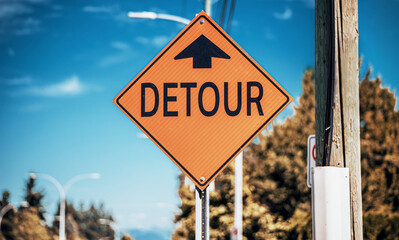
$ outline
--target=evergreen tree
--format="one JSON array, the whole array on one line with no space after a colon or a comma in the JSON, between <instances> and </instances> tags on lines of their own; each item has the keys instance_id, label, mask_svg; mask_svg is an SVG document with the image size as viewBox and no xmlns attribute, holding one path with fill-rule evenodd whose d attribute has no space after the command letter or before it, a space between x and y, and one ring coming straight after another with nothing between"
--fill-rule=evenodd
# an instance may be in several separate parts
<instances>
[{"instance_id":1,"label":"evergreen tree","mask_svg":"<svg viewBox=\"0 0 399 240\"><path fill-rule=\"evenodd\" d=\"M369 70L360 84L360 109L361 131L361 148L362 182L363 212L364 220L364 239L399 239L399 132L399 112L395 110L396 100L394 94L387 89L381 86L382 81L379 76L373 80L370 79L371 71Z\"/></svg>"},{"instance_id":2,"label":"evergreen tree","mask_svg":"<svg viewBox=\"0 0 399 240\"><path fill-rule=\"evenodd\" d=\"M393 94L386 88L381 88L381 80L378 76L375 80L370 80L371 71L369 70L360 85L360 107L361 131L362 180L363 204L364 211L385 212L399 212L399 112L395 110L396 99Z\"/></svg>"},{"instance_id":3,"label":"evergreen tree","mask_svg":"<svg viewBox=\"0 0 399 240\"><path fill-rule=\"evenodd\" d=\"M311 239L311 225L310 190L306 185L306 171L307 137L314 133L315 101L312 70L307 70L302 81L303 93L299 100L299 105L294 107L296 113L284 121L263 132L258 136L258 140L251 143L244 153L243 226L244 239ZM365 239L398 239L399 229L399 112L395 110L396 100L394 94L387 89L381 87L381 79L370 80L371 73L369 70L360 84L361 151L363 210ZM234 174L234 165L230 164L216 179L216 192L211 193L210 226L211 224L211 239L229 239L229 228L233 226ZM194 195L180 180L179 195L182 201L181 211L174 220L182 225L173 234L172 239L194 239L195 221L194 204Z\"/></svg>"},{"instance_id":4,"label":"evergreen tree","mask_svg":"<svg viewBox=\"0 0 399 240\"><path fill-rule=\"evenodd\" d=\"M100 204L98 208L92 203L88 210L84 209L83 204L81 204L80 209L76 210L72 204L67 203L66 208L66 234L69 239L82 239L93 240L105 238L108 239L114 239L114 235L115 233L111 226L112 222L114 221L111 214L106 211L103 204ZM53 223L53 232L58 235L59 227L59 221L56 217ZM59 215L59 207L58 209L57 216Z\"/></svg>"},{"instance_id":5,"label":"evergreen tree","mask_svg":"<svg viewBox=\"0 0 399 240\"><path fill-rule=\"evenodd\" d=\"M37 208L31 208L29 209L20 209L16 215L14 224L15 228L13 230L13 235L15 239L32 240L30 239L41 240L53 240L52 235L48 230L47 226L43 225L40 218L40 214Z\"/></svg>"},{"instance_id":6,"label":"evergreen tree","mask_svg":"<svg viewBox=\"0 0 399 240\"><path fill-rule=\"evenodd\" d=\"M5 190L4 192L3 190L2 196L2 200L0 202L0 208L2 208L10 203L9 202L10 195L9 191Z\"/></svg>"},{"instance_id":7,"label":"evergreen tree","mask_svg":"<svg viewBox=\"0 0 399 240\"><path fill-rule=\"evenodd\" d=\"M25 201L29 204L29 208L32 208L37 210L35 211L38 215L40 219L40 220L45 221L45 219L44 215L46 212L42 204L42 201L44 197L44 194L42 190L38 191L35 191L35 187L36 183L34 175L31 175L28 180L27 179L26 186Z\"/></svg>"},{"instance_id":8,"label":"evergreen tree","mask_svg":"<svg viewBox=\"0 0 399 240\"><path fill-rule=\"evenodd\" d=\"M309 135L314 134L315 100L315 96L313 80L313 71L307 70L304 75L302 82L303 93L299 100L299 105L294 107L295 112L293 116L288 118L282 123L274 126L270 131L262 132L258 137L258 142L254 142L249 145L244 161L244 174L249 178L247 182L251 201L259 206L265 213L260 215L256 225L250 224L244 226L244 235L249 239L308 239L310 233L306 226L311 226L310 201L310 191L306 184L306 172L307 138Z\"/></svg>"},{"instance_id":9,"label":"evergreen tree","mask_svg":"<svg viewBox=\"0 0 399 240\"><path fill-rule=\"evenodd\" d=\"M104 210L104 205L102 204L97 208L92 204L88 210L84 212L81 224L84 224L82 231L85 237L89 240L93 239L98 239L99 237L111 239L114 239L114 235L115 233L110 224L113 220L112 216ZM101 220L105 220L109 222L106 224L101 223Z\"/></svg>"},{"instance_id":10,"label":"evergreen tree","mask_svg":"<svg viewBox=\"0 0 399 240\"><path fill-rule=\"evenodd\" d=\"M82 226L80 226L82 215L79 211L77 211L73 205L74 204L66 203L65 213L66 219L65 224L65 228L67 239L85 239L82 234L81 231ZM59 224L60 208L58 204L58 210L54 218L52 225L52 231L55 235L59 235Z\"/></svg>"},{"instance_id":11,"label":"evergreen tree","mask_svg":"<svg viewBox=\"0 0 399 240\"><path fill-rule=\"evenodd\" d=\"M243 231L244 239L293 239L294 235L298 238L307 239L309 235L309 224L311 224L310 205L310 192L306 185L306 164L307 136L314 133L314 111L315 106L313 80L313 71L307 70L302 81L304 92L299 101L299 106L295 108L295 115L278 126L274 126L272 132L263 132L258 137L258 141L249 145L244 154L243 225ZM210 239L230 239L230 231L234 221L234 166L232 162L215 180L216 192L210 192ZM182 224L173 234L172 239L194 239L195 223L195 204L194 193L190 191L188 187L183 185L181 180L178 194L183 202L180 207L181 213L176 215L175 221Z\"/></svg>"},{"instance_id":12,"label":"evergreen tree","mask_svg":"<svg viewBox=\"0 0 399 240\"><path fill-rule=\"evenodd\" d=\"M121 238L121 240L134 240L131 236L125 233L124 233Z\"/></svg>"},{"instance_id":13,"label":"evergreen tree","mask_svg":"<svg viewBox=\"0 0 399 240\"><path fill-rule=\"evenodd\" d=\"M303 93L299 100L299 106L294 106L295 114L291 117L286 119L284 123L274 126L271 133L263 132L258 136L259 142L250 144L248 151L248 161L247 166L244 171L251 176L249 182L252 194L255 196L255 201L266 204L271 212L283 220L291 218L299 205L303 205L304 210L309 209L310 191L306 184L306 167L307 145L307 136L314 134L315 100L315 95L313 83L313 72L309 70L305 72L302 83Z\"/></svg>"},{"instance_id":14,"label":"evergreen tree","mask_svg":"<svg viewBox=\"0 0 399 240\"><path fill-rule=\"evenodd\" d=\"M175 223L181 224L181 226L175 230L172 236L172 239L177 240L185 240L183 239L191 240L195 239L195 197L194 192L190 190L189 186L184 185L184 175L180 173L179 178L180 186L179 184L178 194L180 198L182 203L179 207L181 213L175 216Z\"/></svg>"}]
</instances>

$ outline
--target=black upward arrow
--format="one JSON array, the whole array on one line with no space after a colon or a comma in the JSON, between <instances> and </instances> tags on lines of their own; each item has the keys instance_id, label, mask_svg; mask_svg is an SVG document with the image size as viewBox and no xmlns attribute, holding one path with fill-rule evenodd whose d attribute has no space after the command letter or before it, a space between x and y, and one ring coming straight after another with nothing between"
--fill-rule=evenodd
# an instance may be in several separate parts
<instances>
[{"instance_id":1,"label":"black upward arrow","mask_svg":"<svg viewBox=\"0 0 399 240\"><path fill-rule=\"evenodd\" d=\"M174 58L175 60L187 58L193 58L193 68L212 68L212 63L211 58L214 57L219 58L230 59L230 56L228 55L222 50L207 38L203 35L201 35L187 47L182 51Z\"/></svg>"}]
</instances>

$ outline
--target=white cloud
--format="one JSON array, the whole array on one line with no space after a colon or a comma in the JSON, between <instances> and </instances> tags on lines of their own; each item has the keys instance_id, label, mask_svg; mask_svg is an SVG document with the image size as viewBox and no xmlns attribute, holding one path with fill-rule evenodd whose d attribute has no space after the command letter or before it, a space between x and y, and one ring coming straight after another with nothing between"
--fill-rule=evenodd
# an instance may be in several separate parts
<instances>
[{"instance_id":1,"label":"white cloud","mask_svg":"<svg viewBox=\"0 0 399 240\"><path fill-rule=\"evenodd\" d=\"M32 81L32 79L28 76L23 77L15 78L3 80L0 82L6 85L14 86L19 85L26 85L31 83Z\"/></svg>"},{"instance_id":2,"label":"white cloud","mask_svg":"<svg viewBox=\"0 0 399 240\"><path fill-rule=\"evenodd\" d=\"M130 45L128 43L117 41L115 41L111 43L111 46L116 49L121 50L126 50L130 49Z\"/></svg>"},{"instance_id":3,"label":"white cloud","mask_svg":"<svg viewBox=\"0 0 399 240\"><path fill-rule=\"evenodd\" d=\"M145 45L150 43L150 39L145 37L137 37L136 36L135 41L141 44Z\"/></svg>"},{"instance_id":4,"label":"white cloud","mask_svg":"<svg viewBox=\"0 0 399 240\"><path fill-rule=\"evenodd\" d=\"M144 139L148 139L148 137L143 133L141 132L136 134L137 138Z\"/></svg>"},{"instance_id":5,"label":"white cloud","mask_svg":"<svg viewBox=\"0 0 399 240\"><path fill-rule=\"evenodd\" d=\"M110 43L111 47L119 51L111 55L106 56L100 60L98 65L101 67L106 67L124 62L130 59L135 56L135 54L132 50L129 44L124 42L118 41L114 41Z\"/></svg>"},{"instance_id":6,"label":"white cloud","mask_svg":"<svg viewBox=\"0 0 399 240\"><path fill-rule=\"evenodd\" d=\"M113 5L111 6L86 6L82 9L84 12L93 13L110 13L114 11L116 7Z\"/></svg>"},{"instance_id":7,"label":"white cloud","mask_svg":"<svg viewBox=\"0 0 399 240\"><path fill-rule=\"evenodd\" d=\"M41 111L47 109L51 107L51 105L47 103L32 103L34 104L30 104L23 106L22 105L19 109L19 111L24 112L36 112Z\"/></svg>"},{"instance_id":8,"label":"white cloud","mask_svg":"<svg viewBox=\"0 0 399 240\"><path fill-rule=\"evenodd\" d=\"M158 48L166 46L166 45L171 39L171 37L169 36L164 35L160 35L152 38L142 37L136 37L135 40L137 42L144 45L151 45Z\"/></svg>"},{"instance_id":9,"label":"white cloud","mask_svg":"<svg viewBox=\"0 0 399 240\"><path fill-rule=\"evenodd\" d=\"M269 32L266 32L268 33L265 33L265 38L270 40L275 39L276 39L276 37L273 33Z\"/></svg>"},{"instance_id":10,"label":"white cloud","mask_svg":"<svg viewBox=\"0 0 399 240\"><path fill-rule=\"evenodd\" d=\"M14 33L17 35L29 35L37 32L40 31L40 27L41 23L39 20L32 18L27 18L27 19L20 21L20 27L17 29L16 29Z\"/></svg>"},{"instance_id":11,"label":"white cloud","mask_svg":"<svg viewBox=\"0 0 399 240\"><path fill-rule=\"evenodd\" d=\"M288 20L292 18L293 13L291 9L287 7L284 12L280 13L274 13L274 17L281 20Z\"/></svg>"},{"instance_id":12,"label":"white cloud","mask_svg":"<svg viewBox=\"0 0 399 240\"><path fill-rule=\"evenodd\" d=\"M103 19L103 17L110 18L115 21L119 23L122 23L133 24L138 21L132 21L132 19L128 18L126 10L121 10L120 6L117 4L113 4L115 5L103 5L97 6L89 5L82 8L82 11L88 13L93 14L97 14L97 16L101 16Z\"/></svg>"},{"instance_id":13,"label":"white cloud","mask_svg":"<svg viewBox=\"0 0 399 240\"><path fill-rule=\"evenodd\" d=\"M14 57L16 55L15 51L11 48L9 48L7 52L9 55L9 56Z\"/></svg>"},{"instance_id":14,"label":"white cloud","mask_svg":"<svg viewBox=\"0 0 399 240\"><path fill-rule=\"evenodd\" d=\"M27 88L21 91L22 94L34 96L49 97L75 96L81 94L89 88L83 84L76 75L71 77L61 82L55 84L40 86L30 86Z\"/></svg>"},{"instance_id":15,"label":"white cloud","mask_svg":"<svg viewBox=\"0 0 399 240\"><path fill-rule=\"evenodd\" d=\"M63 16L63 15L58 12L54 12L52 13L51 13L47 15L44 16L47 18L59 18Z\"/></svg>"},{"instance_id":16,"label":"white cloud","mask_svg":"<svg viewBox=\"0 0 399 240\"><path fill-rule=\"evenodd\" d=\"M310 8L315 8L315 0L285 0L288 2L300 2L304 4L306 6Z\"/></svg>"},{"instance_id":17,"label":"white cloud","mask_svg":"<svg viewBox=\"0 0 399 240\"><path fill-rule=\"evenodd\" d=\"M50 1L51 0L22 0L29 3L37 4L46 3Z\"/></svg>"},{"instance_id":18,"label":"white cloud","mask_svg":"<svg viewBox=\"0 0 399 240\"><path fill-rule=\"evenodd\" d=\"M30 13L32 12L32 9L29 7L25 5L18 2L11 2L9 3L1 3L0 14L0 19L11 18L16 16L19 15Z\"/></svg>"},{"instance_id":19,"label":"white cloud","mask_svg":"<svg viewBox=\"0 0 399 240\"><path fill-rule=\"evenodd\" d=\"M58 11L62 10L65 8L61 5L53 5L52 8L53 10Z\"/></svg>"},{"instance_id":20,"label":"white cloud","mask_svg":"<svg viewBox=\"0 0 399 240\"><path fill-rule=\"evenodd\" d=\"M170 38L171 37L165 36L157 36L152 39L152 44L157 47L161 47L165 46L168 42Z\"/></svg>"},{"instance_id":21,"label":"white cloud","mask_svg":"<svg viewBox=\"0 0 399 240\"><path fill-rule=\"evenodd\" d=\"M106 67L117 64L124 62L129 59L129 56L126 54L121 53L121 54L107 56L100 60L99 65L101 67Z\"/></svg>"},{"instance_id":22,"label":"white cloud","mask_svg":"<svg viewBox=\"0 0 399 240\"><path fill-rule=\"evenodd\" d=\"M266 28L264 31L264 35L266 39L271 40L273 40L277 38L276 36L270 28Z\"/></svg>"},{"instance_id":23,"label":"white cloud","mask_svg":"<svg viewBox=\"0 0 399 240\"><path fill-rule=\"evenodd\" d=\"M143 230L147 230L151 229L151 225L148 225L149 220L148 217L149 217L147 213L141 212L140 213L136 213L122 214L118 215L117 218L119 223L119 227L123 229L128 229L133 228Z\"/></svg>"},{"instance_id":24,"label":"white cloud","mask_svg":"<svg viewBox=\"0 0 399 240\"><path fill-rule=\"evenodd\" d=\"M31 16L35 11L39 4L47 3L51 0L7 0L9 1L0 0L0 35L9 35L13 34L18 35L27 35L35 33L40 30L41 21Z\"/></svg>"},{"instance_id":25,"label":"white cloud","mask_svg":"<svg viewBox=\"0 0 399 240\"><path fill-rule=\"evenodd\" d=\"M178 210L177 206L175 204L164 202L158 202L154 205L158 208L170 210L174 212Z\"/></svg>"},{"instance_id":26,"label":"white cloud","mask_svg":"<svg viewBox=\"0 0 399 240\"><path fill-rule=\"evenodd\" d=\"M168 232L172 230L175 226L173 223L173 213L169 212L167 215L160 213L156 213L148 211L144 212L126 213L115 214L115 219L117 219L117 224L120 230L124 230L135 229L145 231L155 231L159 233L164 232ZM162 211L162 209L158 209L154 208L158 211ZM167 239L166 237L161 239Z\"/></svg>"}]
</instances>

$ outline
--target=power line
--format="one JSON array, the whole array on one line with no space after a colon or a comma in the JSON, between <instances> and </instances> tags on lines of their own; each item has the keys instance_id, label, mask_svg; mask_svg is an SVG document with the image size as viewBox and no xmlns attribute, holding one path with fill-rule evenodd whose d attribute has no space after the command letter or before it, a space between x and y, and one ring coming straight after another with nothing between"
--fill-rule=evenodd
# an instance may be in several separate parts
<instances>
[{"instance_id":1,"label":"power line","mask_svg":"<svg viewBox=\"0 0 399 240\"><path fill-rule=\"evenodd\" d=\"M229 33L231 29L233 15L234 13L236 0L232 0L230 10L228 22L227 28L226 29L227 33Z\"/></svg>"},{"instance_id":2,"label":"power line","mask_svg":"<svg viewBox=\"0 0 399 240\"><path fill-rule=\"evenodd\" d=\"M227 4L227 0L223 0L223 6L222 13L221 17L220 26L223 28L225 16Z\"/></svg>"},{"instance_id":3,"label":"power line","mask_svg":"<svg viewBox=\"0 0 399 240\"><path fill-rule=\"evenodd\" d=\"M220 0L219 0L217 4L217 9L215 13L217 14L214 15L214 19L218 19L218 24L220 25L221 16L222 2L224 1Z\"/></svg>"}]
</instances>

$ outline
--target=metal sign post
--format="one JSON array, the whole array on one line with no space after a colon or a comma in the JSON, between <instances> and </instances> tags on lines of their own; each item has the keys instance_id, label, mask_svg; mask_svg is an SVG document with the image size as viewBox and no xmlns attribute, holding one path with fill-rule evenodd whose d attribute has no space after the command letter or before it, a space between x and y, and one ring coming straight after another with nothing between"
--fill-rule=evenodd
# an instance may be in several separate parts
<instances>
[{"instance_id":1,"label":"metal sign post","mask_svg":"<svg viewBox=\"0 0 399 240\"><path fill-rule=\"evenodd\" d=\"M236 233L236 238L234 239L241 240L242 240L242 211L243 206L242 202L243 180L243 152L241 152L235 159L235 203L234 210L235 208L234 215L234 226L235 230L232 235Z\"/></svg>"},{"instance_id":2,"label":"metal sign post","mask_svg":"<svg viewBox=\"0 0 399 240\"><path fill-rule=\"evenodd\" d=\"M195 240L209 240L209 188L207 187L203 190L202 190L197 187L196 186L195 197L195 211L196 215L195 220L196 225L195 232Z\"/></svg>"}]
</instances>

